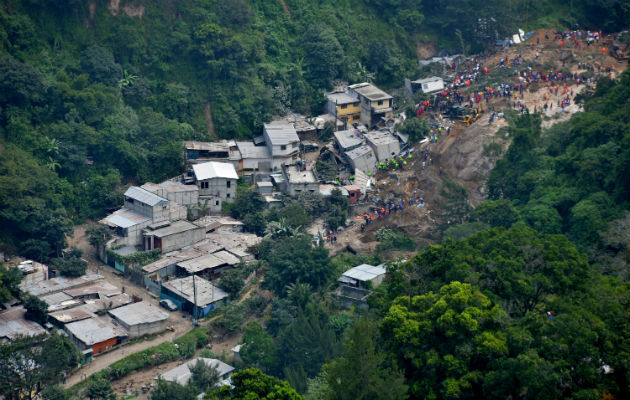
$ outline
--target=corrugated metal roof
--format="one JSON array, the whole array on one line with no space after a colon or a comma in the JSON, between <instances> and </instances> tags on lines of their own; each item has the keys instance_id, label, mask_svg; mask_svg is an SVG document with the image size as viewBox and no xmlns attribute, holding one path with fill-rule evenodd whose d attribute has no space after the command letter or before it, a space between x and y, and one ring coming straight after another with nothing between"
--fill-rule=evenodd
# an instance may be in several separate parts
<instances>
[{"instance_id":1,"label":"corrugated metal roof","mask_svg":"<svg viewBox=\"0 0 630 400\"><path fill-rule=\"evenodd\" d=\"M87 274L77 278L58 277L51 279L38 282L36 284L25 286L20 286L21 290L29 293L35 296L41 296L59 292L76 287L80 286L103 279L103 276L99 274Z\"/></svg>"},{"instance_id":2,"label":"corrugated metal roof","mask_svg":"<svg viewBox=\"0 0 630 400\"><path fill-rule=\"evenodd\" d=\"M220 288L215 286L207 280L199 277L194 277L197 296L196 306L204 308L208 305L224 299L228 297L228 294ZM191 303L195 303L194 302L193 276L189 276L184 278L173 280L163 283L163 286L179 296L185 299Z\"/></svg>"},{"instance_id":3,"label":"corrugated metal roof","mask_svg":"<svg viewBox=\"0 0 630 400\"><path fill-rule=\"evenodd\" d=\"M118 210L98 222L106 225L114 227L126 228L146 222L151 219L139 213L134 211L127 208L123 208Z\"/></svg>"},{"instance_id":4,"label":"corrugated metal roof","mask_svg":"<svg viewBox=\"0 0 630 400\"><path fill-rule=\"evenodd\" d=\"M189 141L184 141L184 145L187 150L199 150L217 152L229 152L229 144L226 142L211 142Z\"/></svg>"},{"instance_id":5,"label":"corrugated metal roof","mask_svg":"<svg viewBox=\"0 0 630 400\"><path fill-rule=\"evenodd\" d=\"M238 176L234 167L231 163L224 163L211 161L206 163L196 164L192 166L196 179L199 181L215 178L238 179Z\"/></svg>"},{"instance_id":6,"label":"corrugated metal roof","mask_svg":"<svg viewBox=\"0 0 630 400\"><path fill-rule=\"evenodd\" d=\"M283 120L278 121L273 121L267 124L264 124L264 130L267 134L272 145L286 145L295 142L299 142L299 138L295 129L293 125Z\"/></svg>"},{"instance_id":7,"label":"corrugated metal roof","mask_svg":"<svg viewBox=\"0 0 630 400\"><path fill-rule=\"evenodd\" d=\"M109 314L128 326L130 326L161 321L168 320L169 314L160 310L159 308L147 302L142 301L142 302L135 303L120 307L109 311Z\"/></svg>"},{"instance_id":8,"label":"corrugated metal roof","mask_svg":"<svg viewBox=\"0 0 630 400\"><path fill-rule=\"evenodd\" d=\"M84 296L95 294L102 293L107 296L112 296L117 295L122 293L121 289L110 283L105 281L101 282L97 282L86 286L82 286L77 288L63 290L65 291L63 292L74 298Z\"/></svg>"},{"instance_id":9,"label":"corrugated metal roof","mask_svg":"<svg viewBox=\"0 0 630 400\"><path fill-rule=\"evenodd\" d=\"M21 335L32 336L47 332L40 325L32 321L24 319L24 315L26 311L22 305L18 307L14 307L1 313L0 314L0 338L7 338L11 341Z\"/></svg>"},{"instance_id":10,"label":"corrugated metal roof","mask_svg":"<svg viewBox=\"0 0 630 400\"><path fill-rule=\"evenodd\" d=\"M269 150L266 146L257 146L251 142L237 142L237 146L240 152L243 159L270 159L271 157Z\"/></svg>"},{"instance_id":11,"label":"corrugated metal roof","mask_svg":"<svg viewBox=\"0 0 630 400\"><path fill-rule=\"evenodd\" d=\"M184 232L193 230L200 229L200 227L192 223L185 220L180 220L171 223L170 225L162 228L151 231L147 231L146 234L161 238L172 235L177 234Z\"/></svg>"},{"instance_id":12,"label":"corrugated metal roof","mask_svg":"<svg viewBox=\"0 0 630 400\"><path fill-rule=\"evenodd\" d=\"M190 368L194 366L199 360L209 366L217 369L220 379L234 371L235 368L217 359L205 358L199 357L176 367L164 373L154 379L161 379L172 382L175 382L181 385L186 385L190 379L192 375Z\"/></svg>"},{"instance_id":13,"label":"corrugated metal roof","mask_svg":"<svg viewBox=\"0 0 630 400\"><path fill-rule=\"evenodd\" d=\"M93 314L81 308L71 308L73 309L64 310L51 313L50 312L50 316L60 322L65 324L93 317Z\"/></svg>"},{"instance_id":14,"label":"corrugated metal roof","mask_svg":"<svg viewBox=\"0 0 630 400\"><path fill-rule=\"evenodd\" d=\"M343 273L342 277L349 278L364 282L369 281L377 277L386 273L386 270L380 266L374 266L366 264L362 264Z\"/></svg>"},{"instance_id":15,"label":"corrugated metal roof","mask_svg":"<svg viewBox=\"0 0 630 400\"><path fill-rule=\"evenodd\" d=\"M121 327L115 325L109 320L102 318L94 317L71 323L65 325L65 330L71 334L86 345L89 346L114 338L128 336L128 333Z\"/></svg>"},{"instance_id":16,"label":"corrugated metal roof","mask_svg":"<svg viewBox=\"0 0 630 400\"><path fill-rule=\"evenodd\" d=\"M169 200L148 191L140 187L134 186L130 186L127 190L124 195L128 198L135 200L153 207L153 206L169 202Z\"/></svg>"}]
</instances>

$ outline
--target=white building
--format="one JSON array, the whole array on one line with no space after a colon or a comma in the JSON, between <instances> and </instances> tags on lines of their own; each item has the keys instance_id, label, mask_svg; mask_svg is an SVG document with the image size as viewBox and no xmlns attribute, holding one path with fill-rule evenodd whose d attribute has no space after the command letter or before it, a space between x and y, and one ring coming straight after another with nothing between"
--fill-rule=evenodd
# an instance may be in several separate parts
<instances>
[{"instance_id":1,"label":"white building","mask_svg":"<svg viewBox=\"0 0 630 400\"><path fill-rule=\"evenodd\" d=\"M208 200L208 206L211 211L216 212L220 211L223 202L233 202L236 196L236 185L238 178L236 171L233 165L228 163L211 162L196 164L192 166L196 184L199 189L199 199L201 203Z\"/></svg>"},{"instance_id":2,"label":"white building","mask_svg":"<svg viewBox=\"0 0 630 400\"><path fill-rule=\"evenodd\" d=\"M177 383L181 385L186 385L189 381L192 375L190 368L194 366L198 362L202 362L211 367L217 370L219 377L219 386L227 385L231 384L229 380L235 368L217 359L198 357L198 358L191 360L168 371L155 378Z\"/></svg>"},{"instance_id":3,"label":"white building","mask_svg":"<svg viewBox=\"0 0 630 400\"><path fill-rule=\"evenodd\" d=\"M264 124L263 134L266 145L271 154L272 160L272 168L276 170L280 169L282 164L291 164L297 159L299 152L299 138L293 124L283 120L279 120Z\"/></svg>"},{"instance_id":4,"label":"white building","mask_svg":"<svg viewBox=\"0 0 630 400\"><path fill-rule=\"evenodd\" d=\"M350 151L344 153L349 162L352 166L354 171L361 170L370 173L374 173L377 168L377 160L373 150L368 145L363 145Z\"/></svg>"},{"instance_id":5,"label":"white building","mask_svg":"<svg viewBox=\"0 0 630 400\"><path fill-rule=\"evenodd\" d=\"M168 314L150 303L142 301L117 308L109 311L109 314L125 328L129 333L129 337L132 338L160 332L166 329Z\"/></svg>"}]
</instances>

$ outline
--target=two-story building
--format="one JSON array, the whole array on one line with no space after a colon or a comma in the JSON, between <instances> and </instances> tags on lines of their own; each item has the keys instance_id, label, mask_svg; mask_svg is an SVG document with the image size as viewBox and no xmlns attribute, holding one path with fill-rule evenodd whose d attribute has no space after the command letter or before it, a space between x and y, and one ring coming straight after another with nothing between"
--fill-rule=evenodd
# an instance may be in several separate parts
<instances>
[{"instance_id":1,"label":"two-story building","mask_svg":"<svg viewBox=\"0 0 630 400\"><path fill-rule=\"evenodd\" d=\"M393 159L401 152L400 143L396 137L386 130L374 130L376 131L371 131L365 135L367 143L374 152L379 162Z\"/></svg>"},{"instance_id":2,"label":"two-story building","mask_svg":"<svg viewBox=\"0 0 630 400\"><path fill-rule=\"evenodd\" d=\"M360 123L361 115L360 101L358 97L355 93L345 91L343 92L334 92L326 94L327 100L326 111L330 114L334 116L337 120L342 122L346 130L354 123Z\"/></svg>"},{"instance_id":3,"label":"two-story building","mask_svg":"<svg viewBox=\"0 0 630 400\"><path fill-rule=\"evenodd\" d=\"M291 165L293 166L283 166L283 175L285 176L286 186L286 191L292 196L297 196L305 192L315 193L319 191L319 183L314 171L315 170L301 168Z\"/></svg>"},{"instance_id":4,"label":"two-story building","mask_svg":"<svg viewBox=\"0 0 630 400\"><path fill-rule=\"evenodd\" d=\"M142 244L142 230L151 224L167 222L171 219L171 212L170 201L163 197L150 192L140 187L130 186L124 194L125 200L124 207L116 211L99 222L113 229L118 237L116 244L121 245L137 246Z\"/></svg>"},{"instance_id":5,"label":"two-story building","mask_svg":"<svg viewBox=\"0 0 630 400\"><path fill-rule=\"evenodd\" d=\"M199 200L202 204L207 201L207 206L211 212L216 212L220 211L223 202L233 202L236 196L236 189L238 176L233 165L228 163L214 162L208 162L204 163L192 165L195 182L199 190Z\"/></svg>"},{"instance_id":6,"label":"two-story building","mask_svg":"<svg viewBox=\"0 0 630 400\"><path fill-rule=\"evenodd\" d=\"M300 141L293 124L283 120L279 120L264 124L263 133L265 142L271 156L273 170L279 170L283 164L289 165L294 163L299 154L299 145Z\"/></svg>"},{"instance_id":7,"label":"two-story building","mask_svg":"<svg viewBox=\"0 0 630 400\"><path fill-rule=\"evenodd\" d=\"M382 119L380 118L390 118L393 114L393 97L370 83L360 83L358 84L350 85L348 88L348 92L356 95L360 101L360 122L370 127L374 125Z\"/></svg>"}]
</instances>

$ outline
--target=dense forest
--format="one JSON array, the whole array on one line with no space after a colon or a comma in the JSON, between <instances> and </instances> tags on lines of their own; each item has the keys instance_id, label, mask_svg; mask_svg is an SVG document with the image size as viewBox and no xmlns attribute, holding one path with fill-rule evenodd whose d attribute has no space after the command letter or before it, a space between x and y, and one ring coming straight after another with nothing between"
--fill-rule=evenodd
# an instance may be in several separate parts
<instances>
[{"instance_id":1,"label":"dense forest","mask_svg":"<svg viewBox=\"0 0 630 400\"><path fill-rule=\"evenodd\" d=\"M323 215L331 228L346 220L348 201L336 192L325 203L314 195L286 201L282 209L261 212L264 201L257 192L239 185L237 201L227 211L264 239L257 249L258 262L265 265L264 288L274 294L271 300L259 295L222 307L208 331L197 330L154 351L168 361L187 359L207 343L211 330L232 333L243 328L242 368L233 378L233 386L207 392L207 399L575 399L630 398L630 129L627 113L630 108L630 72L616 80L600 79L596 91L580 96L584 111L545 130L539 113L512 117L508 129L511 144L487 179L488 200L460 216L464 223L446 228L441 242L423 249L404 262L389 263L387 279L370 296L368 310L339 311L329 294L340 272L358 264L388 261L381 252L373 256L346 253L332 257L325 248L313 246L304 228ZM314 116L322 111L323 94L336 80L373 81L385 88L399 87L403 78L418 74L418 49L424 46L470 53L484 50L487 44L519 27L582 27L613 32L623 29L630 16L630 6L625 1L504 1L296 0L106 1L4 0L0 5L0 250L43 260L59 255L74 224L119 207L125 184L159 180L183 172L181 140L249 137L260 132L262 123L290 110ZM0 347L0 388L16 396L41 390L77 359L73 345L55 335ZM84 382L89 398L112 398L111 381L156 362L149 352L128 356ZM190 399L213 386L195 379L190 387L160 382L151 399ZM18 270L0 267L0 300L20 295ZM242 294L244 272L226 273L220 283L233 299ZM83 388L68 393L58 385L47 385L42 394L45 399L68 399ZM43 366L40 372L20 376L11 365L31 359ZM67 255L68 270L86 272L79 253ZM51 360L48 352L66 352L66 358ZM254 315L263 322L246 323L246 315Z\"/></svg>"}]
</instances>

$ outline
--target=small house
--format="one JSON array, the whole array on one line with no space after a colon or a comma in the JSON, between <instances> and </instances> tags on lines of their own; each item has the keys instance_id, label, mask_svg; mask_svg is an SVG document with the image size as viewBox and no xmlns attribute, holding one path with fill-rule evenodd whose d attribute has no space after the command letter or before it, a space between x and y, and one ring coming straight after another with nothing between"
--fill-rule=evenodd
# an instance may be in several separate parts
<instances>
[{"instance_id":1,"label":"small house","mask_svg":"<svg viewBox=\"0 0 630 400\"><path fill-rule=\"evenodd\" d=\"M303 169L293 165L291 166L283 166L282 170L287 182L287 192L292 196L297 196L302 193L307 192L316 193L319 189L319 184L316 175L312 169Z\"/></svg>"},{"instance_id":2,"label":"small house","mask_svg":"<svg viewBox=\"0 0 630 400\"><path fill-rule=\"evenodd\" d=\"M348 130L338 131L334 133L335 141L339 151L344 152L352 150L362 145L363 144L363 140L359 131L355 129Z\"/></svg>"},{"instance_id":3,"label":"small house","mask_svg":"<svg viewBox=\"0 0 630 400\"><path fill-rule=\"evenodd\" d=\"M129 337L133 338L146 335L149 335L160 332L166 329L167 321L169 314L161 310L150 303L142 301L114 309L109 311L109 314L129 332Z\"/></svg>"},{"instance_id":4,"label":"small house","mask_svg":"<svg viewBox=\"0 0 630 400\"><path fill-rule=\"evenodd\" d=\"M277 120L263 125L263 134L267 148L271 154L273 170L277 170L284 164L291 164L296 160L299 153L299 148L300 140L295 129L294 125L285 120Z\"/></svg>"},{"instance_id":5,"label":"small house","mask_svg":"<svg viewBox=\"0 0 630 400\"><path fill-rule=\"evenodd\" d=\"M221 211L222 202L233 202L236 196L236 185L238 178L236 171L233 165L228 163L212 162L193 165L193 171L195 182L199 189L199 199L200 203L207 201L209 202L208 206L211 212L216 212Z\"/></svg>"},{"instance_id":6,"label":"small house","mask_svg":"<svg viewBox=\"0 0 630 400\"><path fill-rule=\"evenodd\" d=\"M273 168L272 157L269 148L266 146L261 146L251 142L244 142L240 141L236 143L241 154L242 158L242 170L254 170L264 172L270 172Z\"/></svg>"},{"instance_id":7,"label":"small house","mask_svg":"<svg viewBox=\"0 0 630 400\"><path fill-rule=\"evenodd\" d=\"M211 142L189 141L184 141L185 153L185 159L187 164L194 164L212 161L230 163L238 170L242 169L240 152L235 142L231 140L232 141Z\"/></svg>"},{"instance_id":8,"label":"small house","mask_svg":"<svg viewBox=\"0 0 630 400\"><path fill-rule=\"evenodd\" d=\"M348 161L352 166L354 170L360 170L364 171L368 173L374 173L377 168L377 160L373 150L368 145L363 145L359 147L350 151L344 153Z\"/></svg>"},{"instance_id":9,"label":"small house","mask_svg":"<svg viewBox=\"0 0 630 400\"><path fill-rule=\"evenodd\" d=\"M410 81L409 79L405 79L404 82L405 90L408 95L412 95L419 91L429 94L439 92L445 89L445 85L442 78L433 76L428 78L413 80L415 81Z\"/></svg>"},{"instance_id":10,"label":"small house","mask_svg":"<svg viewBox=\"0 0 630 400\"><path fill-rule=\"evenodd\" d=\"M400 143L397 138L387 131L383 130L379 130L377 131L372 131L365 135L367 143L374 152L379 162L387 160L390 160L400 154Z\"/></svg>"},{"instance_id":11,"label":"small house","mask_svg":"<svg viewBox=\"0 0 630 400\"><path fill-rule=\"evenodd\" d=\"M197 364L197 362L203 362L208 366L216 369L218 373L219 383L220 386L229 385L231 376L235 368L217 359L198 357L174 368L166 372L155 378L179 384L185 386L189 381L192 375L190 368Z\"/></svg>"},{"instance_id":12,"label":"small house","mask_svg":"<svg viewBox=\"0 0 630 400\"><path fill-rule=\"evenodd\" d=\"M144 250L162 249L163 254L186 247L203 240L205 236L205 229L185 220L178 221L149 225L143 232L143 246Z\"/></svg>"},{"instance_id":13,"label":"small house","mask_svg":"<svg viewBox=\"0 0 630 400\"><path fill-rule=\"evenodd\" d=\"M187 277L173 280L162 283L160 297L164 299L168 299L174 302L180 309L198 317L204 317L216 307L227 304L228 298L228 294L208 281L200 277L187 276Z\"/></svg>"},{"instance_id":14,"label":"small house","mask_svg":"<svg viewBox=\"0 0 630 400\"><path fill-rule=\"evenodd\" d=\"M69 336L81 351L91 349L94 356L110 349L118 344L127 340L128 334L122 327L115 325L111 319L103 317L93 317L66 324L64 329Z\"/></svg>"},{"instance_id":15,"label":"small house","mask_svg":"<svg viewBox=\"0 0 630 400\"><path fill-rule=\"evenodd\" d=\"M386 274L386 270L382 265L374 266L367 264L363 264L350 269L342 274L343 275L339 278L339 282L344 285L359 288L369 289L371 287L376 287L381 284Z\"/></svg>"},{"instance_id":16,"label":"small house","mask_svg":"<svg viewBox=\"0 0 630 400\"><path fill-rule=\"evenodd\" d=\"M342 187L347 191L350 204L354 204L358 202L362 197L362 193L360 187L356 185L347 185Z\"/></svg>"},{"instance_id":17,"label":"small house","mask_svg":"<svg viewBox=\"0 0 630 400\"><path fill-rule=\"evenodd\" d=\"M273 186L272 182L268 181L261 181L256 183L256 187L259 193L263 195L271 195L273 191Z\"/></svg>"}]
</instances>

